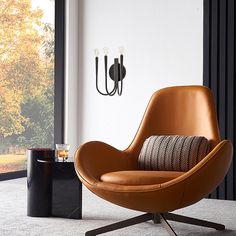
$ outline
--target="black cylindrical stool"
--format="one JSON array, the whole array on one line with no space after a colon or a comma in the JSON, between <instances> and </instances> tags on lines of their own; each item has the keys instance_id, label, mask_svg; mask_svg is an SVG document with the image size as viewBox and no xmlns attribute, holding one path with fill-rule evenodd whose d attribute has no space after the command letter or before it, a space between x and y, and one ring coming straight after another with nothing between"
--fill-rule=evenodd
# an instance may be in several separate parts
<instances>
[{"instance_id":1,"label":"black cylindrical stool","mask_svg":"<svg viewBox=\"0 0 236 236\"><path fill-rule=\"evenodd\" d=\"M34 148L28 149L27 156L27 216L36 216L40 217L45 216L51 216L52 210L52 164L54 161L54 150L50 149Z\"/></svg>"}]
</instances>

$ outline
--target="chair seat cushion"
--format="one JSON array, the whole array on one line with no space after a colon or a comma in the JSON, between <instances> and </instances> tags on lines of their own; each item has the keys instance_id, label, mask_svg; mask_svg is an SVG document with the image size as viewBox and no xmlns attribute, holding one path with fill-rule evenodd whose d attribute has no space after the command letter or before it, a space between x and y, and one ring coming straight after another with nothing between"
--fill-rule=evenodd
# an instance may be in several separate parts
<instances>
[{"instance_id":1,"label":"chair seat cushion","mask_svg":"<svg viewBox=\"0 0 236 236\"><path fill-rule=\"evenodd\" d=\"M111 172L103 174L100 178L100 180L104 182L122 185L145 185L158 184L166 182L178 177L186 172L168 171L156 171L136 170L131 170L129 171L121 171Z\"/></svg>"}]
</instances>

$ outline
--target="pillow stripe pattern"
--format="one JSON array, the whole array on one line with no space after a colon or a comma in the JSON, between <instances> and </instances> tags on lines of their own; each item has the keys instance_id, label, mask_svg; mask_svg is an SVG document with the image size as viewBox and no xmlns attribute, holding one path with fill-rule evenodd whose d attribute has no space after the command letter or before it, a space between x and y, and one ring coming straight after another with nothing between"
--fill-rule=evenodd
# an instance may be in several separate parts
<instances>
[{"instance_id":1,"label":"pillow stripe pattern","mask_svg":"<svg viewBox=\"0 0 236 236\"><path fill-rule=\"evenodd\" d=\"M204 137L200 136L184 136L173 135L169 136L152 136L145 140L139 156L138 161L140 169L148 170L177 171L187 171L197 164L200 160L206 156L209 151L209 144L208 140Z\"/></svg>"}]
</instances>

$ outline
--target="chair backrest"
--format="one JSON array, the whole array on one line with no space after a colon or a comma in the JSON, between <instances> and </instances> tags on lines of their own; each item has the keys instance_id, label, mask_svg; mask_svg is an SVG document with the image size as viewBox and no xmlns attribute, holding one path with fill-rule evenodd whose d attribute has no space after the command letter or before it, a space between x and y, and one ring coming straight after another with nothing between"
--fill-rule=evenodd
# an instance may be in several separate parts
<instances>
[{"instance_id":1,"label":"chair backrest","mask_svg":"<svg viewBox=\"0 0 236 236\"><path fill-rule=\"evenodd\" d=\"M214 101L212 92L207 87L201 86L177 86L162 89L154 93L149 103L137 133L132 143L127 150L138 155L143 144L146 138L150 137L152 135L173 135L204 136L209 140L212 148L220 142L220 137Z\"/></svg>"}]
</instances>

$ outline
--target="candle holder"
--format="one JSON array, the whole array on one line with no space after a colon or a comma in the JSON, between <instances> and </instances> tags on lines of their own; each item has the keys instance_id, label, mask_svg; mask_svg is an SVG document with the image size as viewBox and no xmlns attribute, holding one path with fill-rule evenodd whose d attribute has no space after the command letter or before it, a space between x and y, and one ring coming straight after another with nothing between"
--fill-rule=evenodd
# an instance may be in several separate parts
<instances>
[{"instance_id":1,"label":"candle holder","mask_svg":"<svg viewBox=\"0 0 236 236\"><path fill-rule=\"evenodd\" d=\"M107 96L112 96L116 94L116 91L119 96L123 95L122 94L123 90L123 80L126 75L126 69L123 64L124 58L123 54L124 50L121 46L120 50L120 58L114 58L114 63L109 69L109 74L110 78L114 81L113 84L113 88L110 92L108 88L107 76L108 62L108 58L107 53L108 55L108 49L104 48L104 57L105 77L105 92L103 92L99 89L98 84L98 70L99 56L98 58L99 53L98 49L95 49L95 61L96 81L96 88L98 92L102 95Z\"/></svg>"}]
</instances>

